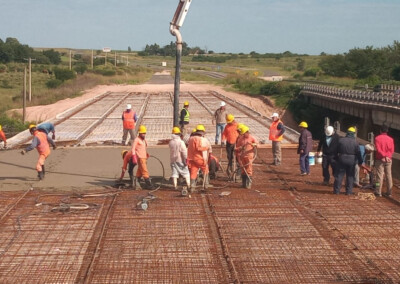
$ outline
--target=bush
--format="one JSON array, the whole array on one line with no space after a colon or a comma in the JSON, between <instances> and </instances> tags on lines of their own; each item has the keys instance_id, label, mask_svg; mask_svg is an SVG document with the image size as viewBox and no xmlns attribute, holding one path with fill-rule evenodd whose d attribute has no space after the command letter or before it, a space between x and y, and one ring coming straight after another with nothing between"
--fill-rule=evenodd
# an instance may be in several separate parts
<instances>
[{"instance_id":1,"label":"bush","mask_svg":"<svg viewBox=\"0 0 400 284\"><path fill-rule=\"evenodd\" d=\"M10 89L13 87L10 85L8 80L4 79L3 81L2 79L2 82L0 86L1 88Z\"/></svg>"},{"instance_id":2,"label":"bush","mask_svg":"<svg viewBox=\"0 0 400 284\"><path fill-rule=\"evenodd\" d=\"M82 75L83 74L85 73L87 69L87 65L82 63L77 65L74 68L74 69L77 73Z\"/></svg>"},{"instance_id":3,"label":"bush","mask_svg":"<svg viewBox=\"0 0 400 284\"><path fill-rule=\"evenodd\" d=\"M54 89L61 85L63 82L61 80L55 79L50 79L52 80L48 80L46 83L46 86L51 89Z\"/></svg>"},{"instance_id":4,"label":"bush","mask_svg":"<svg viewBox=\"0 0 400 284\"><path fill-rule=\"evenodd\" d=\"M56 69L55 67L54 72L56 79L61 80L59 81L64 81L72 79L74 79L76 76L74 71L65 69L57 68Z\"/></svg>"},{"instance_id":5,"label":"bush","mask_svg":"<svg viewBox=\"0 0 400 284\"><path fill-rule=\"evenodd\" d=\"M318 68L309 68L304 71L304 76L309 77L318 77L316 76L320 73L320 69Z\"/></svg>"},{"instance_id":6,"label":"bush","mask_svg":"<svg viewBox=\"0 0 400 284\"><path fill-rule=\"evenodd\" d=\"M0 73L6 72L7 70L7 66L4 64L0 64Z\"/></svg>"},{"instance_id":7,"label":"bush","mask_svg":"<svg viewBox=\"0 0 400 284\"><path fill-rule=\"evenodd\" d=\"M94 73L103 75L104 76L112 76L116 75L116 71L115 70L110 68L110 67L101 66L97 66L94 71Z\"/></svg>"}]
</instances>

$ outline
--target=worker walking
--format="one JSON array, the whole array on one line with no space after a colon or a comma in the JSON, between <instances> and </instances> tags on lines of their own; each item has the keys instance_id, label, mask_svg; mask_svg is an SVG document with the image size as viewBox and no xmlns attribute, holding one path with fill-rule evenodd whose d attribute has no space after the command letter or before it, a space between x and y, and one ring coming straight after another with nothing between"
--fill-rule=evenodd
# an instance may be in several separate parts
<instances>
[{"instance_id":1,"label":"worker walking","mask_svg":"<svg viewBox=\"0 0 400 284\"><path fill-rule=\"evenodd\" d=\"M36 165L36 169L38 173L39 180L44 179L45 175L45 168L44 164L46 159L50 154L50 148L49 144L53 145L53 149L56 149L56 146L53 140L47 135L43 132L39 131L35 125L31 124L29 127L30 134L34 136L31 144L23 150L21 152L22 155L36 148L39 154L39 158Z\"/></svg>"},{"instance_id":2,"label":"worker walking","mask_svg":"<svg viewBox=\"0 0 400 284\"><path fill-rule=\"evenodd\" d=\"M189 124L190 116L188 108L189 108L189 102L185 100L183 108L181 109L180 116L180 121L179 123L181 132L184 136L185 133L184 128L185 130L185 126Z\"/></svg>"},{"instance_id":3,"label":"worker walking","mask_svg":"<svg viewBox=\"0 0 400 284\"><path fill-rule=\"evenodd\" d=\"M228 162L227 173L229 177L232 172L233 174L233 163L234 153L236 141L239 135L239 133L237 129L239 124L235 121L235 117L231 114L226 115L226 120L227 124L222 134L222 144L226 143L226 150Z\"/></svg>"},{"instance_id":4,"label":"worker walking","mask_svg":"<svg viewBox=\"0 0 400 284\"><path fill-rule=\"evenodd\" d=\"M55 133L55 129L54 125L50 122L46 122L37 126L37 128L38 130L44 132L47 136L50 133L52 133L52 139L55 140L56 138Z\"/></svg>"},{"instance_id":5,"label":"worker walking","mask_svg":"<svg viewBox=\"0 0 400 284\"><path fill-rule=\"evenodd\" d=\"M335 174L335 178L333 192L335 194L339 194L343 179L346 174L346 181L345 185L346 191L346 195L350 195L353 194L353 189L355 170L355 164L358 163L361 167L362 163L362 159L358 143L355 138L355 134L356 130L354 127L349 127L347 131L346 136L339 139L337 151L338 160L336 173Z\"/></svg>"},{"instance_id":6,"label":"worker walking","mask_svg":"<svg viewBox=\"0 0 400 284\"><path fill-rule=\"evenodd\" d=\"M140 125L138 132L138 137L136 137L133 143L131 151L132 151L132 157L133 161L137 160L138 168L136 174L136 179L138 180L143 177L145 182L145 189L154 189L154 187L151 183L149 174L147 166L147 160L149 156L147 152L147 142L145 138L147 130L144 125ZM136 187L136 181L135 184Z\"/></svg>"},{"instance_id":7,"label":"worker walking","mask_svg":"<svg viewBox=\"0 0 400 284\"><path fill-rule=\"evenodd\" d=\"M300 130L299 142L297 152L300 156L299 157L300 171L302 176L311 174L310 173L309 158L309 153L312 149L313 145L312 135L310 131L308 129L308 123L303 121L299 124Z\"/></svg>"},{"instance_id":8,"label":"worker walking","mask_svg":"<svg viewBox=\"0 0 400 284\"><path fill-rule=\"evenodd\" d=\"M135 128L135 124L138 118L137 117L136 112L132 110L132 106L131 104L127 104L126 109L123 113L122 115L123 127L122 145L126 145L126 140L129 132L130 138L132 142L135 138L134 130Z\"/></svg>"},{"instance_id":9,"label":"worker walking","mask_svg":"<svg viewBox=\"0 0 400 284\"><path fill-rule=\"evenodd\" d=\"M334 132L334 128L331 126L327 126L325 130L325 135L323 135L319 142L317 149L318 154L322 149L322 163L323 185L329 185L330 177L330 167L332 171L332 176L336 176L335 175L337 160L337 149L339 141L339 135Z\"/></svg>"},{"instance_id":10,"label":"worker walking","mask_svg":"<svg viewBox=\"0 0 400 284\"><path fill-rule=\"evenodd\" d=\"M214 113L214 117L213 121L215 121L216 125L216 132L215 141L215 145L218 145L219 139L223 132L226 125L226 108L225 110L226 103L222 101L220 104L220 106ZM221 139L222 141L222 136Z\"/></svg>"},{"instance_id":11,"label":"worker walking","mask_svg":"<svg viewBox=\"0 0 400 284\"><path fill-rule=\"evenodd\" d=\"M123 164L121 174L119 179L121 182L123 178L128 167L129 178L130 180L130 185L133 186L134 179L133 174L134 167L136 166L137 162L137 158L135 155L135 162L133 159L132 150L123 150L121 153L123 161Z\"/></svg>"},{"instance_id":12,"label":"worker walking","mask_svg":"<svg viewBox=\"0 0 400 284\"><path fill-rule=\"evenodd\" d=\"M277 166L281 164L281 142L283 139L283 135L285 131L285 128L283 123L280 119L278 113L273 113L271 117L272 118L272 122L270 126L269 133L269 138L272 142L272 148L273 160L272 164Z\"/></svg>"},{"instance_id":13,"label":"worker walking","mask_svg":"<svg viewBox=\"0 0 400 284\"><path fill-rule=\"evenodd\" d=\"M238 161L241 168L242 186L241 187L251 189L253 170L253 162L255 153L254 148L257 147L258 142L256 138L252 136L249 132L249 127L245 125L241 125L240 132L241 136L238 139L236 143L236 147L235 149L237 153Z\"/></svg>"},{"instance_id":14,"label":"worker walking","mask_svg":"<svg viewBox=\"0 0 400 284\"><path fill-rule=\"evenodd\" d=\"M0 125L0 141L3 141L4 144L3 145L4 148L7 148L7 141L4 131L3 133L2 125Z\"/></svg>"},{"instance_id":15,"label":"worker walking","mask_svg":"<svg viewBox=\"0 0 400 284\"><path fill-rule=\"evenodd\" d=\"M384 175L386 178L386 184L387 188L386 195L391 197L393 184L392 175L392 158L394 151L394 139L387 134L389 129L387 125L382 125L380 130L380 134L375 137L375 145L376 149L375 160L375 166L377 170L377 182L380 182L375 191L375 195L380 196L382 195L381 191L383 182Z\"/></svg>"},{"instance_id":16,"label":"worker walking","mask_svg":"<svg viewBox=\"0 0 400 284\"><path fill-rule=\"evenodd\" d=\"M185 180L188 188L190 189L190 175L188 167L186 163L187 159L187 150L186 146L184 142L181 138L181 132L179 127L173 127L172 132L172 138L169 143L170 155L170 163L172 171L171 177L173 181L174 188L177 189L177 182L180 174Z\"/></svg>"},{"instance_id":17,"label":"worker walking","mask_svg":"<svg viewBox=\"0 0 400 284\"><path fill-rule=\"evenodd\" d=\"M207 160L208 154L205 158L204 152L209 151L210 147L209 143L205 143L203 137L205 133L205 129L203 125L200 124L196 126L196 130L193 134L189 140L188 147L188 164L190 171L190 181L191 185L190 187L194 192L196 185L196 181L198 174L199 169L203 172L204 183L206 187L208 183L208 167Z\"/></svg>"}]
</instances>

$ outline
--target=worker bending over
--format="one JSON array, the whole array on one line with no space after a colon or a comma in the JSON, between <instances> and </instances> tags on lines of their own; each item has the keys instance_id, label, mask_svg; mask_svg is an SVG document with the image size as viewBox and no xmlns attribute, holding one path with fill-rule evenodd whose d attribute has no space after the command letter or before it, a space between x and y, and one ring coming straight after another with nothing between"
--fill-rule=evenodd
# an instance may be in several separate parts
<instances>
[{"instance_id":1,"label":"worker bending over","mask_svg":"<svg viewBox=\"0 0 400 284\"><path fill-rule=\"evenodd\" d=\"M42 132L37 129L36 125L32 124L29 127L30 134L34 136L31 144L26 149L21 151L22 155L36 148L39 154L39 158L36 167L38 174L39 181L43 179L45 175L45 168L44 164L46 159L50 154L50 148L49 144L53 145L53 149L56 149L56 146L54 142L46 133Z\"/></svg>"},{"instance_id":2,"label":"worker bending over","mask_svg":"<svg viewBox=\"0 0 400 284\"><path fill-rule=\"evenodd\" d=\"M241 135L238 139L236 145L235 151L237 152L238 161L241 168L242 186L244 188L251 188L251 184L252 182L251 178L253 174L254 147L257 147L258 142L249 132L249 127L245 125L241 125L239 129Z\"/></svg>"},{"instance_id":3,"label":"worker bending over","mask_svg":"<svg viewBox=\"0 0 400 284\"><path fill-rule=\"evenodd\" d=\"M208 180L207 176L208 174L208 166L207 164L208 154L205 158L204 152L208 152L210 148L210 142L206 143L206 139L204 138L205 130L204 126L200 124L196 126L196 130L193 134L189 140L188 147L188 164L190 171L190 178L191 188L193 192L196 186L196 181L198 174L199 169L201 169L203 173L205 181L205 186L207 186Z\"/></svg>"},{"instance_id":4,"label":"worker bending over","mask_svg":"<svg viewBox=\"0 0 400 284\"><path fill-rule=\"evenodd\" d=\"M222 134L222 146L226 141L226 149L228 162L227 173L229 176L233 171L233 163L235 144L239 134L237 130L238 126L238 124L235 120L234 116L231 114L226 115L226 120L227 124Z\"/></svg>"},{"instance_id":5,"label":"worker bending over","mask_svg":"<svg viewBox=\"0 0 400 284\"><path fill-rule=\"evenodd\" d=\"M44 132L47 136L50 133L52 133L52 139L54 140L56 139L55 134L55 128L53 124L49 122L45 122L37 126L37 128L38 130Z\"/></svg>"},{"instance_id":6,"label":"worker bending over","mask_svg":"<svg viewBox=\"0 0 400 284\"><path fill-rule=\"evenodd\" d=\"M147 152L147 142L145 138L147 130L144 125L139 125L138 135L135 139L132 146L132 152L133 158L132 156L133 161L137 160L138 168L136 174L136 178L139 179L143 176L145 183L145 189L154 189L154 187L151 183L147 166L147 160L149 156ZM135 184L136 187L136 181Z\"/></svg>"},{"instance_id":7,"label":"worker bending over","mask_svg":"<svg viewBox=\"0 0 400 284\"><path fill-rule=\"evenodd\" d=\"M6 137L2 129L2 127L0 124L0 141L1 139L4 143L4 146L2 147L7 148L7 142Z\"/></svg>"},{"instance_id":8,"label":"worker bending over","mask_svg":"<svg viewBox=\"0 0 400 284\"><path fill-rule=\"evenodd\" d=\"M171 177L173 181L174 188L177 189L177 182L180 174L184 178L189 189L190 189L190 175L188 167L186 163L187 157L187 150L186 146L184 142L181 138L181 132L179 127L173 127L172 134L172 138L169 143L170 155L170 163L172 171Z\"/></svg>"},{"instance_id":9,"label":"worker bending over","mask_svg":"<svg viewBox=\"0 0 400 284\"><path fill-rule=\"evenodd\" d=\"M122 154L123 163L121 175L119 180L122 181L123 178L128 167L128 170L130 181L130 185L133 186L134 177L133 176L133 170L137 163L137 159L134 161L133 160L132 150L128 151L129 150L124 150L120 153ZM134 157L137 158L137 157L136 156ZM128 164L129 165L129 169L128 166Z\"/></svg>"}]
</instances>

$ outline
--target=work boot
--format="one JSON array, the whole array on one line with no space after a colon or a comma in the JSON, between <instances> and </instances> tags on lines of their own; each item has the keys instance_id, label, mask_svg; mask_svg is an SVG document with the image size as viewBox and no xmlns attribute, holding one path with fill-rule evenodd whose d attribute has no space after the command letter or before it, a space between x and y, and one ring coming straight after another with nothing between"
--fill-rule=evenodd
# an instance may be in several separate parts
<instances>
[{"instance_id":1,"label":"work boot","mask_svg":"<svg viewBox=\"0 0 400 284\"><path fill-rule=\"evenodd\" d=\"M242 180L242 188L246 188L246 184L247 176L243 175L241 176Z\"/></svg>"},{"instance_id":2,"label":"work boot","mask_svg":"<svg viewBox=\"0 0 400 284\"><path fill-rule=\"evenodd\" d=\"M44 176L43 171L39 171L41 172L38 172L38 176L39 180L43 180L44 178Z\"/></svg>"},{"instance_id":3,"label":"work boot","mask_svg":"<svg viewBox=\"0 0 400 284\"><path fill-rule=\"evenodd\" d=\"M194 179L190 179L190 191L191 193L195 192L196 186L196 180Z\"/></svg>"},{"instance_id":4,"label":"work boot","mask_svg":"<svg viewBox=\"0 0 400 284\"><path fill-rule=\"evenodd\" d=\"M172 177L174 189L177 190L178 180L178 179L174 177L173 179Z\"/></svg>"},{"instance_id":5,"label":"work boot","mask_svg":"<svg viewBox=\"0 0 400 284\"><path fill-rule=\"evenodd\" d=\"M204 177L205 181L204 182L204 189L207 189L209 185L209 181L210 177L209 174L206 174Z\"/></svg>"},{"instance_id":6,"label":"work boot","mask_svg":"<svg viewBox=\"0 0 400 284\"><path fill-rule=\"evenodd\" d=\"M155 189L154 185L152 185L150 179L148 178L146 179L145 180L145 189L151 190Z\"/></svg>"},{"instance_id":7,"label":"work boot","mask_svg":"<svg viewBox=\"0 0 400 284\"><path fill-rule=\"evenodd\" d=\"M134 183L134 179L133 175L130 174L129 177L130 179L129 184L133 189Z\"/></svg>"},{"instance_id":8,"label":"work boot","mask_svg":"<svg viewBox=\"0 0 400 284\"><path fill-rule=\"evenodd\" d=\"M251 189L251 187L252 183L251 178L246 176L246 181L245 186L247 189Z\"/></svg>"},{"instance_id":9,"label":"work boot","mask_svg":"<svg viewBox=\"0 0 400 284\"><path fill-rule=\"evenodd\" d=\"M42 167L43 177L44 179L45 173L45 166L44 165Z\"/></svg>"}]
</instances>

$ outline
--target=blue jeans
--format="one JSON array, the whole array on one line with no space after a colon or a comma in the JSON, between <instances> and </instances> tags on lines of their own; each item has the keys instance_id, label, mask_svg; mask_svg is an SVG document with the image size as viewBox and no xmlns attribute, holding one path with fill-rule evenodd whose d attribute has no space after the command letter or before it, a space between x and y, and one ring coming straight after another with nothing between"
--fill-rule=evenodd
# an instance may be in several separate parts
<instances>
[{"instance_id":1,"label":"blue jeans","mask_svg":"<svg viewBox=\"0 0 400 284\"><path fill-rule=\"evenodd\" d=\"M309 153L304 153L300 154L299 162L300 166L301 173L310 173L309 158Z\"/></svg>"},{"instance_id":2,"label":"blue jeans","mask_svg":"<svg viewBox=\"0 0 400 284\"><path fill-rule=\"evenodd\" d=\"M216 131L215 142L217 145L220 135L222 135L222 131L223 132L226 125L225 123L220 123L216 124Z\"/></svg>"}]
</instances>

